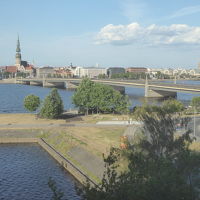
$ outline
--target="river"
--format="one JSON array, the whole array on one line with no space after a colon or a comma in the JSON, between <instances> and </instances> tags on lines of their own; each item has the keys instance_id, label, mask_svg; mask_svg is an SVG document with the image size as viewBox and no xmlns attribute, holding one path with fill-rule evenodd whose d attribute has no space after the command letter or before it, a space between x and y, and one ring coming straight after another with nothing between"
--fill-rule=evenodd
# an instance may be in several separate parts
<instances>
[{"instance_id":1,"label":"river","mask_svg":"<svg viewBox=\"0 0 200 200\"><path fill-rule=\"evenodd\" d=\"M27 95L32 94L39 96L43 101L45 97L47 95L48 95L51 89L49 88L45 88L37 86L33 86L16 84L0 84L0 113L21 113L28 112L24 109L23 104L23 100ZM150 103L158 103L159 101L155 99L148 99L144 98L144 89L140 88L125 87L125 91L126 93L129 97L131 102L131 107L135 106L140 105L144 102L147 101ZM74 105L72 103L71 98L74 92L69 90L59 89L58 90L63 100L65 110L74 109ZM190 102L193 96L198 96L198 94L183 93L177 93L177 99L183 102L185 106L186 105L189 105ZM200 84L200 81L177 81L177 83L199 84Z\"/></svg>"},{"instance_id":2,"label":"river","mask_svg":"<svg viewBox=\"0 0 200 200\"><path fill-rule=\"evenodd\" d=\"M76 193L74 183L75 185L75 180L71 175L61 168L59 164L45 151L39 146L35 144L1 144L0 147L0 199L11 200L50 200L52 196L52 192L48 186L49 177L56 181L58 188L62 190L65 195L64 199L79 200L80 198Z\"/></svg>"}]
</instances>

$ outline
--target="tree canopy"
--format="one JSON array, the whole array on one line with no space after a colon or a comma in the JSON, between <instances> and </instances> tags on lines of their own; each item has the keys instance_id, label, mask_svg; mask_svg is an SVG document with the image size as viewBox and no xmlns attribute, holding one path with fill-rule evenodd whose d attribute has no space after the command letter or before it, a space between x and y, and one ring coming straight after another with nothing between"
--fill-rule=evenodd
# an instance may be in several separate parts
<instances>
[{"instance_id":1,"label":"tree canopy","mask_svg":"<svg viewBox=\"0 0 200 200\"><path fill-rule=\"evenodd\" d=\"M89 112L109 112L126 113L128 110L129 102L128 97L125 96L121 94L110 86L105 85L98 83L92 82L90 79L87 78L83 79L73 96L72 101L75 105L82 112L88 113Z\"/></svg>"},{"instance_id":2,"label":"tree canopy","mask_svg":"<svg viewBox=\"0 0 200 200\"><path fill-rule=\"evenodd\" d=\"M40 99L39 97L32 94L27 96L24 98L24 106L28 111L32 112L37 110L40 104Z\"/></svg>"},{"instance_id":3,"label":"tree canopy","mask_svg":"<svg viewBox=\"0 0 200 200\"><path fill-rule=\"evenodd\" d=\"M39 114L41 118L48 118L50 119L57 118L62 114L64 109L62 100L56 88L53 88L50 93L45 99Z\"/></svg>"},{"instance_id":4,"label":"tree canopy","mask_svg":"<svg viewBox=\"0 0 200 200\"><path fill-rule=\"evenodd\" d=\"M200 97L196 96L198 97L193 97L191 102L191 106L194 107L198 112L200 109Z\"/></svg>"},{"instance_id":5,"label":"tree canopy","mask_svg":"<svg viewBox=\"0 0 200 200\"><path fill-rule=\"evenodd\" d=\"M149 114L147 115L152 115L167 114L173 114L182 112L184 109L184 105L179 101L175 99L167 99L169 100L165 100L161 105L153 105L145 104L141 106L137 107L136 108L134 111L134 116L135 114L136 118L139 118L144 115Z\"/></svg>"},{"instance_id":6,"label":"tree canopy","mask_svg":"<svg viewBox=\"0 0 200 200\"><path fill-rule=\"evenodd\" d=\"M167 99L169 100L165 100L162 104L162 106L165 111L165 112L169 114L170 113L176 113L180 112L184 110L184 106L183 103L175 99Z\"/></svg>"}]
</instances>

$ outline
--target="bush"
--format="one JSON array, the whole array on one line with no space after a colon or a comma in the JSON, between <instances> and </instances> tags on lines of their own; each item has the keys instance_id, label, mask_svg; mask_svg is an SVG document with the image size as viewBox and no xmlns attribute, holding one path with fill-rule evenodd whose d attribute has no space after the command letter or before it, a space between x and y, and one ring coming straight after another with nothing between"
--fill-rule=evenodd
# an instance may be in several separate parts
<instances>
[{"instance_id":1,"label":"bush","mask_svg":"<svg viewBox=\"0 0 200 200\"><path fill-rule=\"evenodd\" d=\"M24 105L25 109L31 112L36 111L40 104L40 98L37 96L31 94L31 95L26 96L24 99Z\"/></svg>"},{"instance_id":2,"label":"bush","mask_svg":"<svg viewBox=\"0 0 200 200\"><path fill-rule=\"evenodd\" d=\"M53 119L57 118L62 114L64 109L62 100L57 90L58 89L53 88L50 93L45 99L39 115L41 116L39 117Z\"/></svg>"}]
</instances>

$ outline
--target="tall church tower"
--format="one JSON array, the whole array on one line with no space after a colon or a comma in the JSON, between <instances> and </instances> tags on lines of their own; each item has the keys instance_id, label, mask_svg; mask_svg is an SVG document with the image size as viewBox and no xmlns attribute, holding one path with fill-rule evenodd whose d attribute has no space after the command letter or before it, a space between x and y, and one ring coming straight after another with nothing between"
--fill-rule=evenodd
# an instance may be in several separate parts
<instances>
[{"instance_id":1,"label":"tall church tower","mask_svg":"<svg viewBox=\"0 0 200 200\"><path fill-rule=\"evenodd\" d=\"M18 35L17 46L16 51L15 62L15 66L17 66L17 68L20 68L21 64L21 53L20 44L19 37Z\"/></svg>"}]
</instances>

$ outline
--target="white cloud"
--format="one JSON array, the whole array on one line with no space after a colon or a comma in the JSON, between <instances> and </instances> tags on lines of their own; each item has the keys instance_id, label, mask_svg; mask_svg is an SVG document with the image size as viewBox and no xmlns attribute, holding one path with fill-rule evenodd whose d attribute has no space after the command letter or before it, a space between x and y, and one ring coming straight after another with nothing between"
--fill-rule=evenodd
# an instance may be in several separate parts
<instances>
[{"instance_id":1,"label":"white cloud","mask_svg":"<svg viewBox=\"0 0 200 200\"><path fill-rule=\"evenodd\" d=\"M160 26L153 24L149 26L143 28L140 24L136 23L130 23L132 24L124 25L116 25L116 26L112 24L107 25L100 30L96 37L96 44L108 44L108 43L116 45L128 45L136 43L138 43L146 45L169 45L180 44L195 45L200 44L200 27L195 27L189 26L185 24L173 24L169 26Z\"/></svg>"},{"instance_id":2,"label":"white cloud","mask_svg":"<svg viewBox=\"0 0 200 200\"><path fill-rule=\"evenodd\" d=\"M183 8L182 8L179 10L178 10L168 17L168 19L171 19L179 17L187 16L192 14L199 13L200 11L200 5L195 5L197 6L191 6Z\"/></svg>"}]
</instances>

